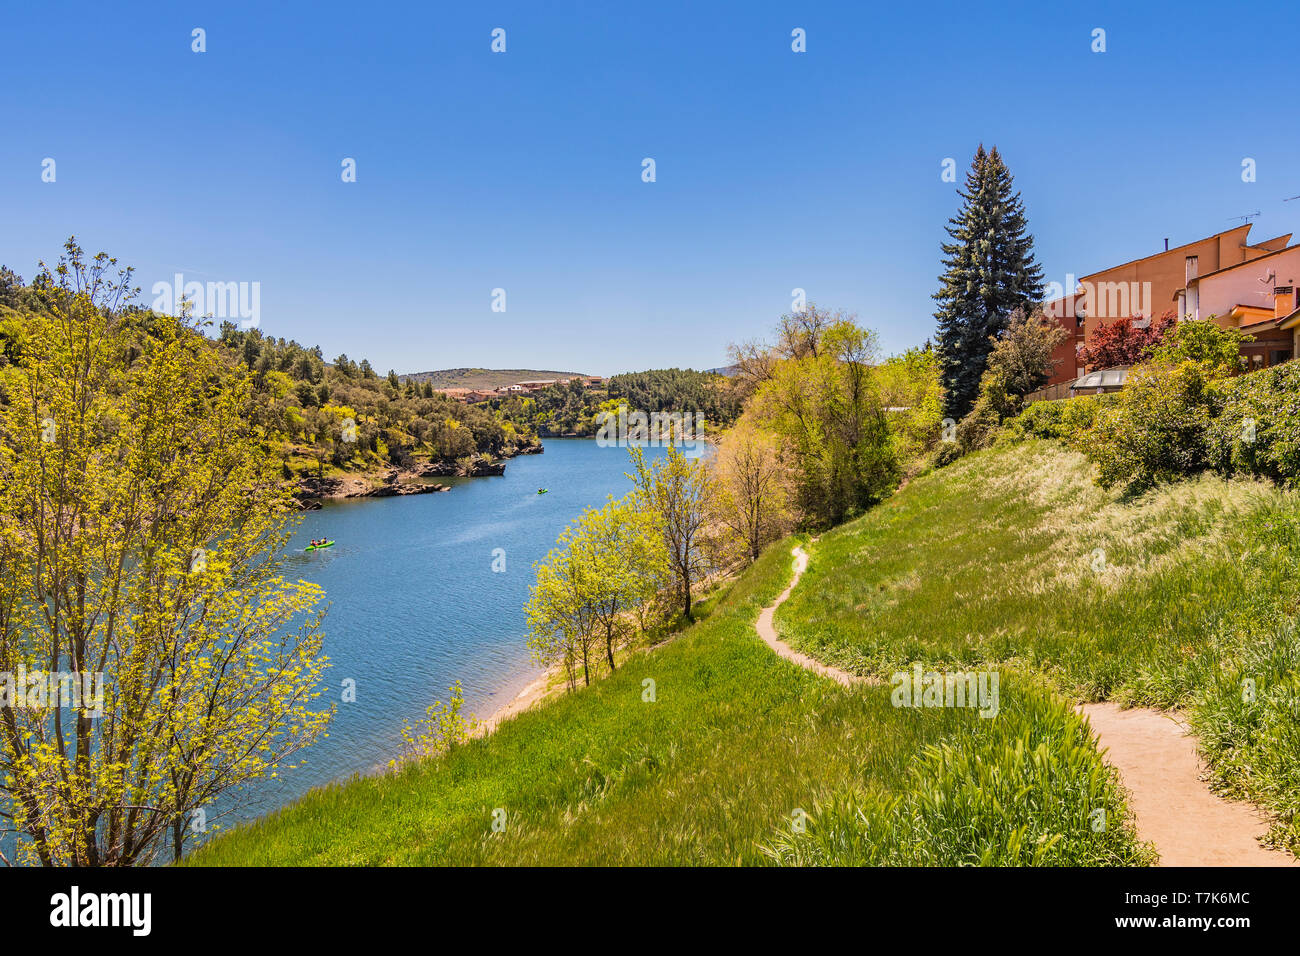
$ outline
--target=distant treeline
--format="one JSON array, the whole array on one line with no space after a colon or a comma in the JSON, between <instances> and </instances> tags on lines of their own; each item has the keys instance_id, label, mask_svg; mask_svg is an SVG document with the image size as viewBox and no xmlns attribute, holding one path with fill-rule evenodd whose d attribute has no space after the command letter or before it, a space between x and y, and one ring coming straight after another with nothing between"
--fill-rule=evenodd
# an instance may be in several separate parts
<instances>
[{"instance_id":1,"label":"distant treeline","mask_svg":"<svg viewBox=\"0 0 1300 956\"><path fill-rule=\"evenodd\" d=\"M612 377L604 388L590 388L575 380L524 394L513 394L489 402L506 420L537 431L541 435L594 435L598 429L597 414L625 402L631 409L649 412L703 413L710 429L725 428L734 422L740 413L741 400L732 381L716 373L670 368L620 374Z\"/></svg>"},{"instance_id":2,"label":"distant treeline","mask_svg":"<svg viewBox=\"0 0 1300 956\"><path fill-rule=\"evenodd\" d=\"M651 412L677 411L694 413L702 412L708 422L716 426L727 426L736 420L741 410L741 397L725 377L716 373L674 368L620 374L611 378L609 384L609 399L625 399L631 408Z\"/></svg>"},{"instance_id":3,"label":"distant treeline","mask_svg":"<svg viewBox=\"0 0 1300 956\"><path fill-rule=\"evenodd\" d=\"M319 347L305 347L291 340L263 336L259 330L240 330L230 321L221 324L217 342L226 354L252 371L257 402L254 422L285 442L286 471L362 470L384 464L407 466L418 460L455 461L479 455L502 457L536 443L536 432L505 419L488 408L460 403L434 390L430 382L401 381L394 370L381 377L366 359L356 362L343 353L327 364Z\"/></svg>"}]
</instances>

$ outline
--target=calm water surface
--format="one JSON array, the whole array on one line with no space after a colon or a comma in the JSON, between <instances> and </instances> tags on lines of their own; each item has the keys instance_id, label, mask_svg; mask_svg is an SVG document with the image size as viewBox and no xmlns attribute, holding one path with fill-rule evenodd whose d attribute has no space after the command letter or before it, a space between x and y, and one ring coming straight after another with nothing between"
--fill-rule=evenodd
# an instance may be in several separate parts
<instances>
[{"instance_id":1,"label":"calm water surface","mask_svg":"<svg viewBox=\"0 0 1300 956\"><path fill-rule=\"evenodd\" d=\"M539 672L529 663L523 607L533 575L532 564L546 555L560 533L585 509L630 491L626 449L599 447L594 440L546 440L544 454L509 460L504 476L458 480L450 492L408 497L332 503L305 516L291 543L284 573L317 583L326 591L325 649L333 665L326 671L327 698L339 703L328 737L306 751L306 764L273 781L259 783L246 796L238 816L243 819L275 808L317 785L384 766L399 749L402 723L418 719L435 699L446 700L449 684L462 680L468 710L484 718L509 701ZM334 538L336 546L320 552L300 552L313 538ZM349 677L356 680L357 702L341 702L342 682ZM506 571L492 572L493 551L504 548ZM648 460L663 453L661 449L646 448Z\"/></svg>"}]
</instances>

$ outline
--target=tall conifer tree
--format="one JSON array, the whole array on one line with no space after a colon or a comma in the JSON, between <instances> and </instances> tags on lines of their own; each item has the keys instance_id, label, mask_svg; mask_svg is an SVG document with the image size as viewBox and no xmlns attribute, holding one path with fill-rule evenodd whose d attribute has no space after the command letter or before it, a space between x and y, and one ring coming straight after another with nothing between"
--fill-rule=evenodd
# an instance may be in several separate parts
<instances>
[{"instance_id":1,"label":"tall conifer tree","mask_svg":"<svg viewBox=\"0 0 1300 956\"><path fill-rule=\"evenodd\" d=\"M987 153L981 143L968 172L964 191L958 190L964 205L945 229L952 241L942 244L945 272L940 278L941 290L932 297L939 303L937 345L941 378L945 391L945 414L960 420L973 406L993 339L1002 332L1012 311L1021 306L1028 311L1040 302L1043 294L1042 272L1033 255L1033 245L1020 195L1013 190L1013 178L995 147Z\"/></svg>"}]
</instances>

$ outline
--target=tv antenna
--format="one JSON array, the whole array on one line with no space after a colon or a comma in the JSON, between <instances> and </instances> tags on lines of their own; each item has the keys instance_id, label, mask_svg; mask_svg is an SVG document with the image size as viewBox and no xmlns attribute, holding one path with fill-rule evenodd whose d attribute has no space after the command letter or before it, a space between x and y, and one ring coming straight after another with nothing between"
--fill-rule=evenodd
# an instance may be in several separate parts
<instances>
[{"instance_id":1,"label":"tv antenna","mask_svg":"<svg viewBox=\"0 0 1300 956\"><path fill-rule=\"evenodd\" d=\"M1300 193L1298 195L1286 198L1281 201L1285 202L1289 202L1300 198Z\"/></svg>"},{"instance_id":2,"label":"tv antenna","mask_svg":"<svg viewBox=\"0 0 1300 956\"><path fill-rule=\"evenodd\" d=\"M1243 220L1244 222L1248 222L1253 218L1259 217L1261 213L1259 210L1254 213L1231 217L1227 217L1231 220Z\"/></svg>"}]
</instances>

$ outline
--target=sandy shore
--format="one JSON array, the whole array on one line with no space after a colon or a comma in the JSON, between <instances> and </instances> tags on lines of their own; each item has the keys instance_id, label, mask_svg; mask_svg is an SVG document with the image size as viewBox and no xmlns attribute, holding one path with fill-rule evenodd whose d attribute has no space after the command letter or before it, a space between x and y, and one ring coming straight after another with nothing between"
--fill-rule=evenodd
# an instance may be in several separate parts
<instances>
[{"instance_id":1,"label":"sandy shore","mask_svg":"<svg viewBox=\"0 0 1300 956\"><path fill-rule=\"evenodd\" d=\"M510 719L527 710L546 697L563 692L564 686L563 682L552 684L560 674L561 668L557 665L540 674L525 686L512 700L500 707L487 718L479 722L475 729L474 736L485 736L491 733L503 722Z\"/></svg>"}]
</instances>

